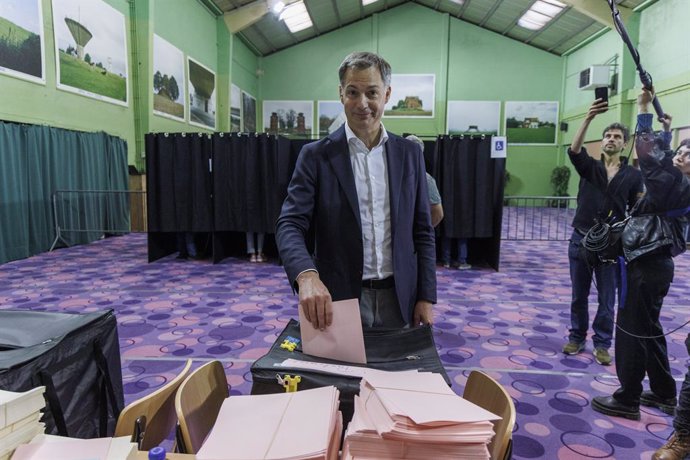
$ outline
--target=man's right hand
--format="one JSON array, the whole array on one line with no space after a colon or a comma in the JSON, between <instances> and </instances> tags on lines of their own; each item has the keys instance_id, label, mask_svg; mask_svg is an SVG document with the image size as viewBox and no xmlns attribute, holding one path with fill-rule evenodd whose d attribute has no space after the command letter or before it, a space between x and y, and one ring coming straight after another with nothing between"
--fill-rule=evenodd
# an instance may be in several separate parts
<instances>
[{"instance_id":1,"label":"man's right hand","mask_svg":"<svg viewBox=\"0 0 690 460\"><path fill-rule=\"evenodd\" d=\"M598 114L605 113L608 109L608 102L601 99L596 99L591 105L586 117L587 120L590 121Z\"/></svg>"},{"instance_id":2,"label":"man's right hand","mask_svg":"<svg viewBox=\"0 0 690 460\"><path fill-rule=\"evenodd\" d=\"M299 305L302 309L308 321L317 329L324 330L332 324L333 315L332 312L332 304L330 292L322 282L317 272L313 271L308 271L300 274L296 280L299 287Z\"/></svg>"}]
</instances>

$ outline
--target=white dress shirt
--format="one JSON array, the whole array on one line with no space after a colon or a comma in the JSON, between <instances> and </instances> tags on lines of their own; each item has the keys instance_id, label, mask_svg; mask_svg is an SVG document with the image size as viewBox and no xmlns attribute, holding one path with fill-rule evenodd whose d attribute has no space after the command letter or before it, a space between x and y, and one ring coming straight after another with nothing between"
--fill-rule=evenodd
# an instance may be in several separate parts
<instances>
[{"instance_id":1,"label":"white dress shirt","mask_svg":"<svg viewBox=\"0 0 690 460\"><path fill-rule=\"evenodd\" d=\"M363 279L382 279L393 275L390 209L390 200L386 156L386 143L388 139L387 132L382 123L380 139L377 145L370 150L366 146L356 135L345 122L345 129L358 198L362 229L363 247Z\"/></svg>"}]
</instances>

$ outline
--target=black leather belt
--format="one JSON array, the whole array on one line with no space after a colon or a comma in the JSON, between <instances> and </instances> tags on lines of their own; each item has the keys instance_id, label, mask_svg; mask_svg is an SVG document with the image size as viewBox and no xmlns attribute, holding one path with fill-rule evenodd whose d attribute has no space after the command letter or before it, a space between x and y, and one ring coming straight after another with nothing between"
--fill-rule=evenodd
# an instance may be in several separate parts
<instances>
[{"instance_id":1,"label":"black leather belt","mask_svg":"<svg viewBox=\"0 0 690 460\"><path fill-rule=\"evenodd\" d=\"M364 288L375 289L389 289L395 287L394 277L393 276L383 279L370 279L362 280L362 285Z\"/></svg>"}]
</instances>

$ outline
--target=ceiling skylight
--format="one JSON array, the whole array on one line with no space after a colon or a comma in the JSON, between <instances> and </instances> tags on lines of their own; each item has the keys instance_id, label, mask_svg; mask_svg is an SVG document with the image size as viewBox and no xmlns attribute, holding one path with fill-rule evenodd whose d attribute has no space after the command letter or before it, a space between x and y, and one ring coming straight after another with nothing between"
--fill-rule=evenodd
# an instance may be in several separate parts
<instances>
[{"instance_id":1,"label":"ceiling skylight","mask_svg":"<svg viewBox=\"0 0 690 460\"><path fill-rule=\"evenodd\" d=\"M304 3L300 0L299 2L293 3L285 7L281 13L279 19L284 21L291 33L293 33L312 27L312 22Z\"/></svg>"},{"instance_id":2,"label":"ceiling skylight","mask_svg":"<svg viewBox=\"0 0 690 460\"><path fill-rule=\"evenodd\" d=\"M518 21L518 25L529 30L538 30L542 28L563 10L566 6L565 4L557 0L536 0L530 8Z\"/></svg>"}]
</instances>

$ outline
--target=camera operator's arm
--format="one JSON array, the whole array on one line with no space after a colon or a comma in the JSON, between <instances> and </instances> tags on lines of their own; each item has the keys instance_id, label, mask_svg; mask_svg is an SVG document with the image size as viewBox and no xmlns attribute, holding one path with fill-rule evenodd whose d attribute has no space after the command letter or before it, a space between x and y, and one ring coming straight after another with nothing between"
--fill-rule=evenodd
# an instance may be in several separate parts
<instances>
[{"instance_id":1,"label":"camera operator's arm","mask_svg":"<svg viewBox=\"0 0 690 460\"><path fill-rule=\"evenodd\" d=\"M640 161L644 161L652 158L652 153L655 143L655 138L652 127L653 118L653 114L649 112L649 106L654 97L653 90L643 89L637 99L638 112L636 132L636 152Z\"/></svg>"},{"instance_id":2,"label":"camera operator's arm","mask_svg":"<svg viewBox=\"0 0 690 460\"><path fill-rule=\"evenodd\" d=\"M570 149L573 155L581 153L586 134L590 124L596 115L606 112L608 109L608 102L596 99L590 107L586 116L582 124L579 128L574 137Z\"/></svg>"}]
</instances>

